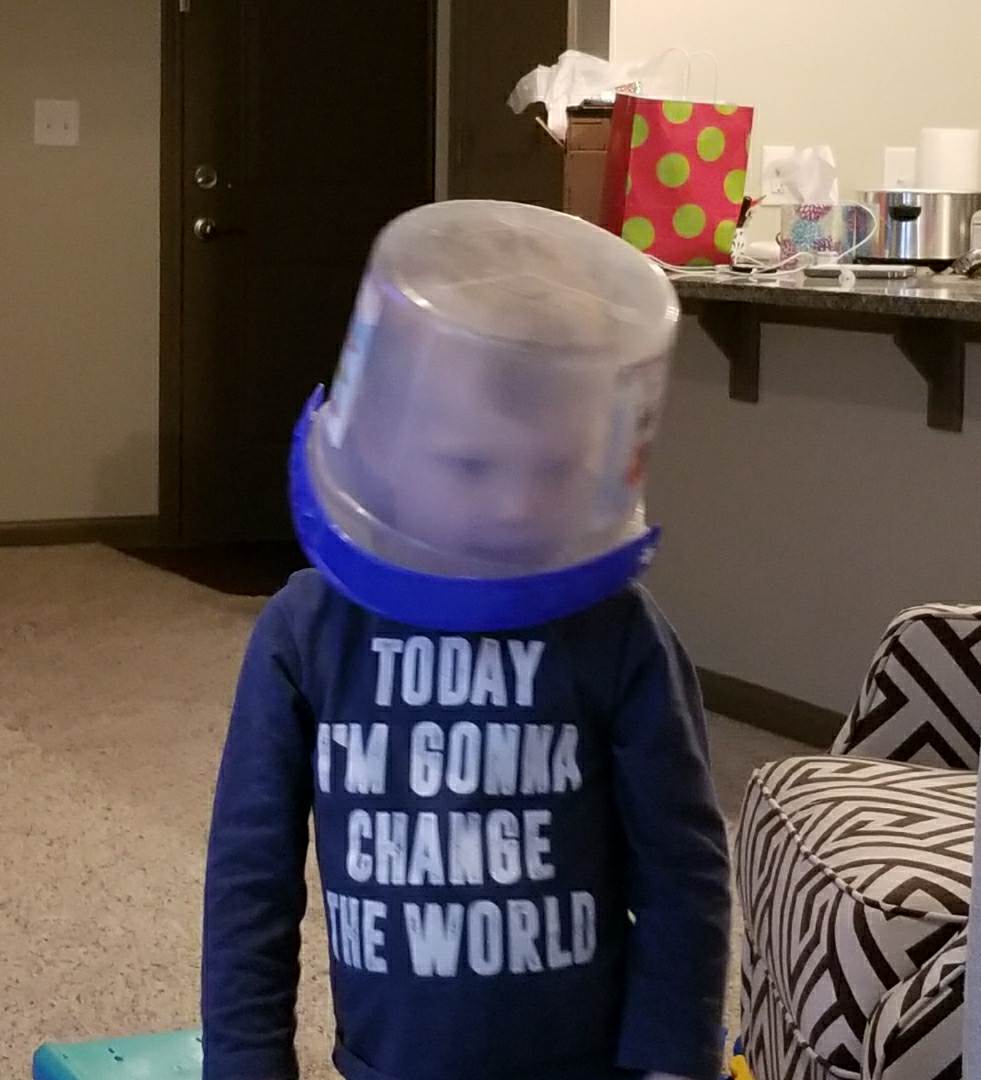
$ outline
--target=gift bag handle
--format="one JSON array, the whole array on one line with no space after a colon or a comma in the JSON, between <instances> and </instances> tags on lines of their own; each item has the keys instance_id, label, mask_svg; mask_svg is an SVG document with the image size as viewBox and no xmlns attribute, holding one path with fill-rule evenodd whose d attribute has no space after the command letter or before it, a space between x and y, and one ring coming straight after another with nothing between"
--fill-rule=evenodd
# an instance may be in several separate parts
<instances>
[{"instance_id":1,"label":"gift bag handle","mask_svg":"<svg viewBox=\"0 0 981 1080\"><path fill-rule=\"evenodd\" d=\"M701 50L691 53L679 46L674 46L666 49L656 57L642 65L632 73L634 83L642 88L645 76L652 76L658 71L665 60L673 54L681 54L685 59L685 66L682 87L681 100L687 101L691 100L690 91L693 61L698 58L707 58L711 61L713 70L713 79L712 102L718 102L719 69L717 57L714 53L708 50Z\"/></svg>"},{"instance_id":2,"label":"gift bag handle","mask_svg":"<svg viewBox=\"0 0 981 1080\"><path fill-rule=\"evenodd\" d=\"M690 54L684 89L685 93L685 100L690 100L690 85L693 62L698 58L702 57L706 58L711 62L713 77L711 102L719 103L719 66L716 54L709 50L700 50Z\"/></svg>"}]
</instances>

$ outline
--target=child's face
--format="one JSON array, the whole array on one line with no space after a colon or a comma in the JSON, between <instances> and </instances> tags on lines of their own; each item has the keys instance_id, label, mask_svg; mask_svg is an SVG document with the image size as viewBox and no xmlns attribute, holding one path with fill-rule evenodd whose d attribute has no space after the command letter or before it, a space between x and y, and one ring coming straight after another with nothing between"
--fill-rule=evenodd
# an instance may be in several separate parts
<instances>
[{"instance_id":1,"label":"child's face","mask_svg":"<svg viewBox=\"0 0 981 1080\"><path fill-rule=\"evenodd\" d=\"M569 393L535 407L512 408L487 391L486 379L478 373L458 369L450 379L425 379L417 422L398 441L396 476L391 491L395 527L400 531L461 561L491 562L518 574L543 567L575 539L575 524L588 514L596 437L587 413Z\"/></svg>"}]
</instances>

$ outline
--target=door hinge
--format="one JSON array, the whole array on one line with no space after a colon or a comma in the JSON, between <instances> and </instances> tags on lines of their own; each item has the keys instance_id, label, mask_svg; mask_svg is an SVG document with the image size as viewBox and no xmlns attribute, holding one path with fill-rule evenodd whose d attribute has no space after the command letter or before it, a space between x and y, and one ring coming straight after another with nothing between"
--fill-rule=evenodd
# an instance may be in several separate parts
<instances>
[{"instance_id":1,"label":"door hinge","mask_svg":"<svg viewBox=\"0 0 981 1080\"><path fill-rule=\"evenodd\" d=\"M179 0L179 13L189 13L191 8L191 0Z\"/></svg>"}]
</instances>

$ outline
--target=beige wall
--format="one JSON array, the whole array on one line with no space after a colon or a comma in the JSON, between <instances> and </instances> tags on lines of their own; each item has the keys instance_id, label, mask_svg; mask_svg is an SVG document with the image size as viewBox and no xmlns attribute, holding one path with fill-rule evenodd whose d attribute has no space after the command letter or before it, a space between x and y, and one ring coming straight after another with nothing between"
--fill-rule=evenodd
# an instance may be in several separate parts
<instances>
[{"instance_id":1,"label":"beige wall","mask_svg":"<svg viewBox=\"0 0 981 1080\"><path fill-rule=\"evenodd\" d=\"M720 63L720 93L726 99L758 106L753 138L752 184L763 143L798 145L829 143L837 154L844 189L881 185L882 149L885 145L915 145L922 126L981 126L981 107L976 62L977 44L981 37L981 5L975 0L944 0L931 4L918 0L788 0L774 5L738 4L723 0L668 3L663 0L611 0L611 56L620 61L643 60L672 45L714 51Z\"/></svg>"},{"instance_id":2,"label":"beige wall","mask_svg":"<svg viewBox=\"0 0 981 1080\"><path fill-rule=\"evenodd\" d=\"M159 0L0 0L0 521L152 514L157 510L159 54ZM74 149L33 146L34 98L77 98L81 105L81 142Z\"/></svg>"},{"instance_id":3,"label":"beige wall","mask_svg":"<svg viewBox=\"0 0 981 1080\"><path fill-rule=\"evenodd\" d=\"M969 346L964 433L935 432L925 425L925 385L887 336L773 326L764 328L759 405L728 400L726 362L692 319L685 322L650 498L651 509L666 531L652 578L655 592L701 665L843 712L851 704L884 624L900 608L927 600L981 602L981 347Z\"/></svg>"}]
</instances>

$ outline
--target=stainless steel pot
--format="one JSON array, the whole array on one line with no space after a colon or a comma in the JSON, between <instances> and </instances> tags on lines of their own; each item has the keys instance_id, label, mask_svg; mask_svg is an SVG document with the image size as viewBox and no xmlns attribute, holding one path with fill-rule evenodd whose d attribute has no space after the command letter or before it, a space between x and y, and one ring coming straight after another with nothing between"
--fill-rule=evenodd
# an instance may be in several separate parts
<instances>
[{"instance_id":1,"label":"stainless steel pot","mask_svg":"<svg viewBox=\"0 0 981 1080\"><path fill-rule=\"evenodd\" d=\"M878 218L878 232L858 251L857 258L868 260L926 264L938 269L945 268L971 248L971 217L981 209L981 192L949 192L913 189L872 189L858 192L857 199L871 208Z\"/></svg>"}]
</instances>

